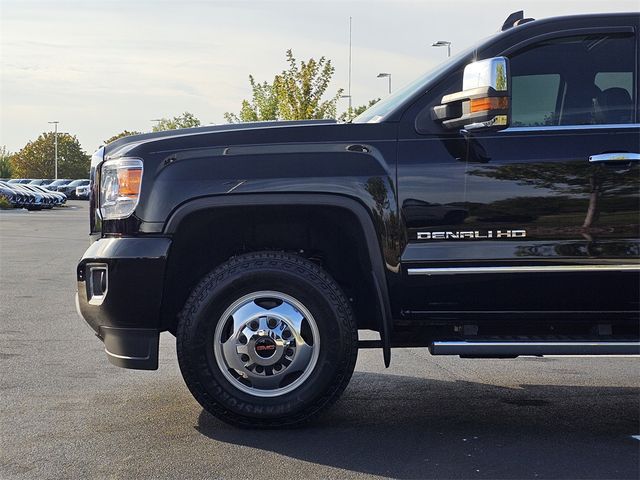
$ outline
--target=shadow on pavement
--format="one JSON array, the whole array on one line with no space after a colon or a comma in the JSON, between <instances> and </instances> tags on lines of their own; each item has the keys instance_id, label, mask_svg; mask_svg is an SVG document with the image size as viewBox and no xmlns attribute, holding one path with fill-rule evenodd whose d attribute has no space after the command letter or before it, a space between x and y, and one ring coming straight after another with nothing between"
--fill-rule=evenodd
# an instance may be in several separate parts
<instances>
[{"instance_id":1,"label":"shadow on pavement","mask_svg":"<svg viewBox=\"0 0 640 480\"><path fill-rule=\"evenodd\" d=\"M317 421L305 427L286 430L247 430L231 428L203 411L199 416L197 429L204 435L218 441L272 452L313 463L364 473L399 478L638 478L639 443L629 436L639 433L640 390L635 388L540 385L523 385L518 388L506 388L465 381L448 382L410 377L356 372L341 401ZM304 477L304 472L292 472L292 477Z\"/></svg>"}]
</instances>

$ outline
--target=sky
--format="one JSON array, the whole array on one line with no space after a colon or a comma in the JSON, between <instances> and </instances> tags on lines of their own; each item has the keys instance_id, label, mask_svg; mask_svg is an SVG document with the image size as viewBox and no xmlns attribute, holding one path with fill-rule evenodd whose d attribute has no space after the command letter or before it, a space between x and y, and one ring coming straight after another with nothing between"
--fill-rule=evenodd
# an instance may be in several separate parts
<instances>
[{"instance_id":1,"label":"sky","mask_svg":"<svg viewBox=\"0 0 640 480\"><path fill-rule=\"evenodd\" d=\"M509 13L523 8L527 17L541 18L569 14L640 10L639 0L534 0L366 1L166 0L0 0L0 144L15 152L52 126L46 122L58 120L60 131L76 135L86 152L91 153L106 139L123 130L150 131L154 119L192 112L205 124L224 123L223 112L237 112L243 99L250 98L249 73L259 81L270 80L286 67L285 51L291 47L297 59L328 57L336 69L328 94L340 88L348 89L349 20L352 16L352 98L354 107L388 94L387 78L376 78L379 72L391 73L393 90L446 60L446 48L430 47L435 40L451 40L453 55L497 31ZM347 99L339 100L338 113L347 109Z\"/></svg>"}]
</instances>

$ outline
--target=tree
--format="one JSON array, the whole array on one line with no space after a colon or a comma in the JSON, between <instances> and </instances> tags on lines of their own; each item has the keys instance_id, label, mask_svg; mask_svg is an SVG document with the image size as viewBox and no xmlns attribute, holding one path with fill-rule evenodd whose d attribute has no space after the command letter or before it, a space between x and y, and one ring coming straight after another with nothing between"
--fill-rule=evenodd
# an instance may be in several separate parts
<instances>
[{"instance_id":1,"label":"tree","mask_svg":"<svg viewBox=\"0 0 640 480\"><path fill-rule=\"evenodd\" d=\"M348 109L339 116L338 120L345 122L350 120L356 117L377 103L381 99L379 98L375 99L371 99L366 105L361 105L351 109L351 111Z\"/></svg>"},{"instance_id":2,"label":"tree","mask_svg":"<svg viewBox=\"0 0 640 480\"><path fill-rule=\"evenodd\" d=\"M11 153L7 150L6 146L2 146L0 149L0 178L11 178L13 169L11 163L11 157L12 157Z\"/></svg>"},{"instance_id":3,"label":"tree","mask_svg":"<svg viewBox=\"0 0 640 480\"><path fill-rule=\"evenodd\" d=\"M307 61L297 62L290 48L286 53L288 69L275 76L271 85L267 82L257 83L252 75L249 78L252 90L252 101L243 100L239 114L225 113L225 119L230 122L270 120L297 120L335 118L336 114L336 104L343 90L339 89L333 97L323 100L335 70L330 61L323 56L318 61L312 58Z\"/></svg>"},{"instance_id":4,"label":"tree","mask_svg":"<svg viewBox=\"0 0 640 480\"><path fill-rule=\"evenodd\" d=\"M41 134L36 140L28 142L21 150L12 156L11 160L15 176L25 178L53 178L55 169L54 164L55 153L54 144L55 137L53 132L47 132ZM89 176L90 157L82 148L77 138L67 133L58 133L58 176L62 178L81 178Z\"/></svg>"},{"instance_id":5,"label":"tree","mask_svg":"<svg viewBox=\"0 0 640 480\"><path fill-rule=\"evenodd\" d=\"M168 118L164 118L160 119L156 125L152 129L153 132L157 132L161 131L188 128L197 127L201 125L201 121L190 112L184 112L182 115L176 116L170 119Z\"/></svg>"},{"instance_id":6,"label":"tree","mask_svg":"<svg viewBox=\"0 0 640 480\"><path fill-rule=\"evenodd\" d=\"M142 132L125 130L111 137L104 141L104 144L107 144L126 136L137 135L141 134Z\"/></svg>"},{"instance_id":7,"label":"tree","mask_svg":"<svg viewBox=\"0 0 640 480\"><path fill-rule=\"evenodd\" d=\"M301 61L299 67L290 48L286 53L289 69L285 70L274 78L274 87L278 102L279 116L285 120L295 120L333 118L336 116L336 104L343 90L339 89L331 99L322 101L322 98L327 90L335 69L323 55L318 62L312 58L307 62Z\"/></svg>"},{"instance_id":8,"label":"tree","mask_svg":"<svg viewBox=\"0 0 640 480\"><path fill-rule=\"evenodd\" d=\"M243 100L241 109L238 115L227 112L224 115L225 120L230 123L246 122L270 120L276 120L278 117L278 100L273 86L267 82L257 83L252 75L249 75L249 79L252 90L252 99L250 103L248 100Z\"/></svg>"}]
</instances>

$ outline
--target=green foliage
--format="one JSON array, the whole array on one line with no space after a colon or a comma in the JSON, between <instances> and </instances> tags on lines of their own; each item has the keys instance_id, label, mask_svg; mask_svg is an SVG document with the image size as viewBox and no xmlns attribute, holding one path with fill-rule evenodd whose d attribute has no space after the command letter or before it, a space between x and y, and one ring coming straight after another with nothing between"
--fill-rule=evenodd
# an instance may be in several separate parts
<instances>
[{"instance_id":1,"label":"green foliage","mask_svg":"<svg viewBox=\"0 0 640 480\"><path fill-rule=\"evenodd\" d=\"M241 109L238 115L227 112L224 115L225 120L230 123L247 122L269 120L276 120L278 117L278 103L276 94L272 85L267 82L257 83L251 74L249 79L252 90L252 99L250 103L248 100L243 100Z\"/></svg>"},{"instance_id":2,"label":"green foliage","mask_svg":"<svg viewBox=\"0 0 640 480\"><path fill-rule=\"evenodd\" d=\"M13 170L11 160L12 155L7 150L6 146L2 146L0 149L0 178L11 178Z\"/></svg>"},{"instance_id":3,"label":"green foliage","mask_svg":"<svg viewBox=\"0 0 640 480\"><path fill-rule=\"evenodd\" d=\"M201 121L190 112L185 112L181 115L170 118L164 118L160 119L156 125L152 129L153 132L157 132L162 131L188 128L197 127L201 125Z\"/></svg>"},{"instance_id":4,"label":"green foliage","mask_svg":"<svg viewBox=\"0 0 640 480\"><path fill-rule=\"evenodd\" d=\"M498 64L496 74L496 90L501 91L507 91L507 79L505 69L503 64Z\"/></svg>"},{"instance_id":5,"label":"green foliage","mask_svg":"<svg viewBox=\"0 0 640 480\"><path fill-rule=\"evenodd\" d=\"M21 178L53 178L55 169L54 164L54 132L47 132L41 134L36 140L28 142L22 149L11 157L11 162L14 169L14 176ZM77 138L67 133L58 133L58 178L84 178L88 177L90 162L90 156L85 153Z\"/></svg>"},{"instance_id":6,"label":"green foliage","mask_svg":"<svg viewBox=\"0 0 640 480\"><path fill-rule=\"evenodd\" d=\"M239 122L269 120L294 120L336 118L336 104L342 92L340 88L334 96L327 100L323 100L335 70L330 61L323 57L318 60L312 58L307 61L297 62L290 48L286 53L286 58L289 65L288 69L275 76L271 85L267 82L257 83L252 75L249 78L252 90L252 101L243 100L240 112L236 114L227 112L224 116L228 122Z\"/></svg>"},{"instance_id":7,"label":"green foliage","mask_svg":"<svg viewBox=\"0 0 640 480\"><path fill-rule=\"evenodd\" d=\"M284 71L275 77L273 86L277 96L279 116L285 120L320 119L336 117L336 104L343 90L339 89L332 99L322 101L322 98L327 90L335 69L323 55L318 62L312 58L307 62L301 61L299 67L290 48L286 53L289 69Z\"/></svg>"},{"instance_id":8,"label":"green foliage","mask_svg":"<svg viewBox=\"0 0 640 480\"><path fill-rule=\"evenodd\" d=\"M104 141L104 144L107 144L126 136L137 135L141 134L142 132L125 130L111 137Z\"/></svg>"},{"instance_id":9,"label":"green foliage","mask_svg":"<svg viewBox=\"0 0 640 480\"><path fill-rule=\"evenodd\" d=\"M381 99L379 98L375 99L371 99L366 105L361 105L351 109L351 111L348 109L339 116L338 120L345 122L349 121L354 118L361 114L368 109L377 103Z\"/></svg>"},{"instance_id":10,"label":"green foliage","mask_svg":"<svg viewBox=\"0 0 640 480\"><path fill-rule=\"evenodd\" d=\"M13 208L13 206L9 200L5 195L1 194L0 195L0 209L9 209Z\"/></svg>"}]
</instances>

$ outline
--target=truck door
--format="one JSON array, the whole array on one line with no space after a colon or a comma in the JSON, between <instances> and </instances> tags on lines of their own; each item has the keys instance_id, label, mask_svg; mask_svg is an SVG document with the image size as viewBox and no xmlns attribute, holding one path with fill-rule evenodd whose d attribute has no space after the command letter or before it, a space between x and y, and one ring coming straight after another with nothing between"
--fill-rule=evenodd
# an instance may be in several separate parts
<instances>
[{"instance_id":1,"label":"truck door","mask_svg":"<svg viewBox=\"0 0 640 480\"><path fill-rule=\"evenodd\" d=\"M618 28L606 33L600 28L593 32L545 38L507 53L510 71L511 111L509 127L497 132L470 131L460 137L440 141L459 159L436 170L444 175L424 184L440 182L436 195L426 190L416 195L411 186L411 147L400 141L399 190L403 214L408 227L409 244L402 257L408 282L404 312L409 316L454 314L475 316L482 312L529 311L536 314L584 317L603 311L637 312L640 199L640 130L637 107L636 41L633 28ZM435 172L434 164L422 163L423 173ZM416 214L421 208L432 216ZM419 199L407 198L411 192Z\"/></svg>"}]
</instances>

